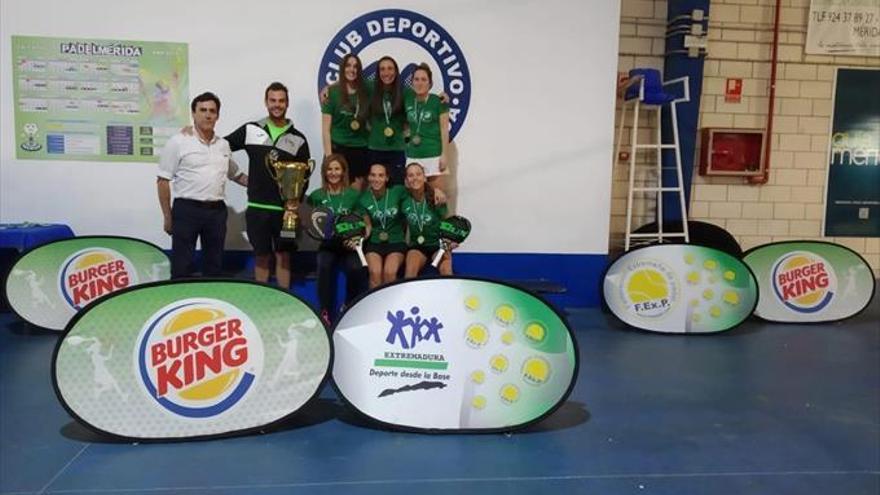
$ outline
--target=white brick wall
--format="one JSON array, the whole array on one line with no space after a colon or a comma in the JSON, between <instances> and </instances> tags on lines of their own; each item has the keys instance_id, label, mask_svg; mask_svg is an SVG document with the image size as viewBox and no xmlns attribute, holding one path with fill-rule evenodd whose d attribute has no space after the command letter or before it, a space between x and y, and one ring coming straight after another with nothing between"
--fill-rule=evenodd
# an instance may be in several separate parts
<instances>
[{"instance_id":1,"label":"white brick wall","mask_svg":"<svg viewBox=\"0 0 880 495\"><path fill-rule=\"evenodd\" d=\"M827 153L832 107L834 74L837 66L863 66L880 67L880 60L858 57L805 55L804 48L809 0L784 0L781 12L773 135L770 140L771 147L770 180L766 185L751 185L738 178L697 176L693 178L690 213L692 219L714 223L729 230L745 249L769 242L790 239L824 239L850 247L865 257L876 272L880 272L880 238L823 238L821 230L824 216L824 198L827 175ZM768 104L774 0L713 0L710 7L709 54L705 61L700 127L765 128ZM666 1L622 0L620 71L646 66L663 69L662 49L665 20ZM612 249L617 249L622 243L626 190L626 174L616 172L612 217ZM743 98L740 104L724 102L724 85L728 77L743 78ZM644 201L638 213L644 221L652 221L653 201ZM652 136L653 119L645 119L639 126L646 126L645 137ZM651 163L646 156L640 157L643 164Z\"/></svg>"}]
</instances>

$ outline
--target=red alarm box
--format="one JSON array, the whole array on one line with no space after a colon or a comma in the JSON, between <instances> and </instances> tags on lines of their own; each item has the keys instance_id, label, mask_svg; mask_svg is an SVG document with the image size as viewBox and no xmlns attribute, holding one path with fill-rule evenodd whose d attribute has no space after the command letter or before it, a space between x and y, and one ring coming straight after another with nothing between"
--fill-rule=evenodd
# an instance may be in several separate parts
<instances>
[{"instance_id":1,"label":"red alarm box","mask_svg":"<svg viewBox=\"0 0 880 495\"><path fill-rule=\"evenodd\" d=\"M765 132L761 129L740 129L702 128L701 133L701 145L699 175L746 176L757 176L762 175L764 170L763 157L763 147L765 143Z\"/></svg>"}]
</instances>

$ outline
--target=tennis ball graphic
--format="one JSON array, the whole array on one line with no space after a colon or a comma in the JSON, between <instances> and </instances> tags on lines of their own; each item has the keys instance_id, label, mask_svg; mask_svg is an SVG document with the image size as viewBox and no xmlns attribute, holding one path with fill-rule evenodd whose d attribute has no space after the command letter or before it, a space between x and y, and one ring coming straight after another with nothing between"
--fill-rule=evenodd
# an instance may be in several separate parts
<instances>
[{"instance_id":1,"label":"tennis ball graphic","mask_svg":"<svg viewBox=\"0 0 880 495\"><path fill-rule=\"evenodd\" d=\"M503 373L508 369L509 365L509 361L507 357L502 354L497 354L492 356L490 360L490 367L494 372L499 373Z\"/></svg>"},{"instance_id":2,"label":"tennis ball graphic","mask_svg":"<svg viewBox=\"0 0 880 495\"><path fill-rule=\"evenodd\" d=\"M510 405L518 401L520 397L520 392L519 388L515 385L511 384L504 384L499 391L500 397L503 403Z\"/></svg>"},{"instance_id":3,"label":"tennis ball graphic","mask_svg":"<svg viewBox=\"0 0 880 495\"><path fill-rule=\"evenodd\" d=\"M629 279L626 289L631 300L635 303L639 303L666 298L669 294L669 289L666 281L660 273L652 269L643 269L635 272Z\"/></svg>"},{"instance_id":4,"label":"tennis ball graphic","mask_svg":"<svg viewBox=\"0 0 880 495\"><path fill-rule=\"evenodd\" d=\"M538 357L529 357L523 364L521 372L524 381L529 384L534 385L543 385L549 378L551 371L550 365L545 359Z\"/></svg>"},{"instance_id":5,"label":"tennis ball graphic","mask_svg":"<svg viewBox=\"0 0 880 495\"><path fill-rule=\"evenodd\" d=\"M477 323L467 326L465 333L465 339L467 344L472 348L478 349L486 345L489 340L490 334L488 329L484 325Z\"/></svg>"},{"instance_id":6,"label":"tennis ball graphic","mask_svg":"<svg viewBox=\"0 0 880 495\"><path fill-rule=\"evenodd\" d=\"M547 334L547 330L544 325L538 322L531 322L525 326L524 333L525 337L531 342L535 344L539 344L545 340Z\"/></svg>"},{"instance_id":7,"label":"tennis ball graphic","mask_svg":"<svg viewBox=\"0 0 880 495\"><path fill-rule=\"evenodd\" d=\"M508 326L515 322L516 318L516 311L514 307L508 304L500 304L495 310L494 315L497 322L504 326Z\"/></svg>"}]
</instances>

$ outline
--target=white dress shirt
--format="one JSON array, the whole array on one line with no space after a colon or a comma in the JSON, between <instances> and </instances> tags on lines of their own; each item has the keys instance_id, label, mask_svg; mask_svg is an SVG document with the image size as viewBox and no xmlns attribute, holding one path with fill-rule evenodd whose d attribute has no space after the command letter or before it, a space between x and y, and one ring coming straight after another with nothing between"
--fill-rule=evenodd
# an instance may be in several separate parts
<instances>
[{"instance_id":1,"label":"white dress shirt","mask_svg":"<svg viewBox=\"0 0 880 495\"><path fill-rule=\"evenodd\" d=\"M188 136L183 134L177 134L168 140L162 151L157 176L171 181L174 197L203 201L215 201L224 200L226 179L234 179L242 173L237 165L231 158L231 152L228 141L215 135L209 144L203 143L197 135Z\"/></svg>"}]
</instances>

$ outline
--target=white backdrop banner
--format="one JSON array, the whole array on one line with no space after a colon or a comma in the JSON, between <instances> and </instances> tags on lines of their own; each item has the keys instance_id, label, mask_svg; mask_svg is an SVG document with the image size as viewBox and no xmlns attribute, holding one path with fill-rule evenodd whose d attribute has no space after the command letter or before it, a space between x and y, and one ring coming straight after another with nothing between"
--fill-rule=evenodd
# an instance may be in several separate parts
<instances>
[{"instance_id":1,"label":"white backdrop banner","mask_svg":"<svg viewBox=\"0 0 880 495\"><path fill-rule=\"evenodd\" d=\"M602 254L607 253L619 15L618 2L543 1L429 2L405 0L391 4L381 0L320 2L267 0L254 10L217 2L157 0L147 5L96 0L63 3L51 0L11 0L0 3L0 51L11 54L11 35L155 40L189 45L190 94L213 91L223 100L217 130L223 136L248 121L265 117L264 88L274 80L289 86L292 101L288 115L308 139L314 159L322 156L317 88L336 79L338 59L349 50L357 52L367 67L385 54L395 57L402 70L426 61L435 72L434 90L449 93L452 131L450 192L456 211L473 221L473 233L463 252ZM133 236L170 247L156 199L155 163L105 163L14 159L14 133L7 131L0 142L0 222L31 220L67 223L79 234L111 234ZM228 249L250 249L244 235L245 189L232 185L227 190L230 215ZM8 79L2 85L2 129L13 129L12 92ZM9 78L12 60L2 58L2 73ZM590 212L571 225L572 212ZM235 159L247 167L247 156L237 152ZM52 16L31 15L52 10Z\"/></svg>"}]
</instances>

